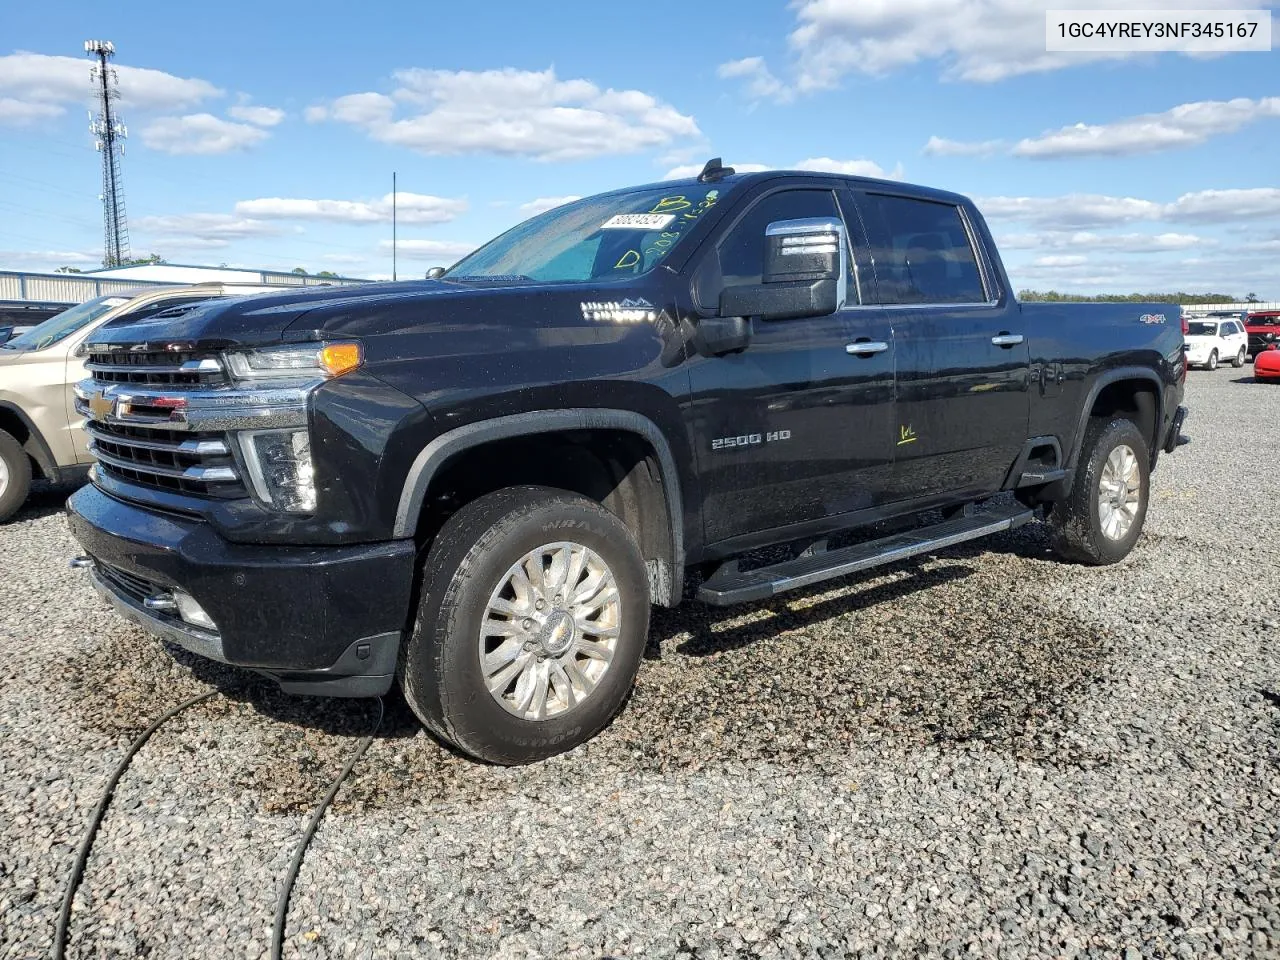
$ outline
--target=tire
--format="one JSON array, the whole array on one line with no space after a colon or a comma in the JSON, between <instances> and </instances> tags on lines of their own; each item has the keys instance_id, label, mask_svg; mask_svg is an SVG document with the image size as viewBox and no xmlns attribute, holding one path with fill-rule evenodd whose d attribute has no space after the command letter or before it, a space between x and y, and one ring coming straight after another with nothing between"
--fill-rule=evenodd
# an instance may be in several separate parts
<instances>
[{"instance_id":1,"label":"tire","mask_svg":"<svg viewBox=\"0 0 1280 960\"><path fill-rule=\"evenodd\" d=\"M1237 369L1243 368L1246 362L1247 354L1246 348L1242 347L1232 362L1232 366Z\"/></svg>"},{"instance_id":2,"label":"tire","mask_svg":"<svg viewBox=\"0 0 1280 960\"><path fill-rule=\"evenodd\" d=\"M16 439L6 431L0 430L0 523L8 520L25 502L29 493L32 479L31 462L26 452Z\"/></svg>"},{"instance_id":3,"label":"tire","mask_svg":"<svg viewBox=\"0 0 1280 960\"><path fill-rule=\"evenodd\" d=\"M1067 498L1056 505L1050 517L1054 548L1059 556L1070 561L1093 565L1106 565L1120 562L1130 553L1141 532L1148 506L1150 486L1150 457L1147 442L1138 428L1131 420L1094 418L1088 424L1074 482ZM1110 472L1107 466L1114 453L1122 464L1126 459L1122 451L1126 447L1135 461L1126 488L1126 509L1121 511L1129 521L1127 526L1102 502L1104 478L1111 485L1117 463L1113 460ZM1104 521L1104 508L1110 521Z\"/></svg>"},{"instance_id":4,"label":"tire","mask_svg":"<svg viewBox=\"0 0 1280 960\"><path fill-rule=\"evenodd\" d=\"M1205 365L1206 370L1213 371L1217 369L1218 365L1218 352L1215 348L1210 354Z\"/></svg>"},{"instance_id":5,"label":"tire","mask_svg":"<svg viewBox=\"0 0 1280 960\"><path fill-rule=\"evenodd\" d=\"M472 757L504 766L531 763L568 750L595 736L617 714L631 690L647 640L650 603L647 572L642 554L627 526L597 503L577 494L545 487L523 486L499 490L464 506L445 523L426 558L417 621L402 651L399 676L406 700L428 730ZM566 581L578 560L584 564L575 580L587 601L572 615L569 590L546 591L544 608L533 608L537 592L529 575L539 568ZM482 661L482 649L503 666L488 671ZM599 626L600 633L582 629L583 622ZM601 654L613 643L611 660ZM481 634L484 624L499 632ZM550 680L536 682L540 670ZM517 574L516 564L531 563Z\"/></svg>"}]
</instances>

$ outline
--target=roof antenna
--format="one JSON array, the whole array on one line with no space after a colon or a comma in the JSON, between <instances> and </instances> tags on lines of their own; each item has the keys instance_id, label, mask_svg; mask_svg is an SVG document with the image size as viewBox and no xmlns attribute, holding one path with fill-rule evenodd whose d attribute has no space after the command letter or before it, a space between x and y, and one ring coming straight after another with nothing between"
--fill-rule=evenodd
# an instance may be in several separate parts
<instances>
[{"instance_id":1,"label":"roof antenna","mask_svg":"<svg viewBox=\"0 0 1280 960\"><path fill-rule=\"evenodd\" d=\"M707 162L698 176L697 180L704 183L717 181L735 173L734 167L723 167L721 157L714 157Z\"/></svg>"}]
</instances>

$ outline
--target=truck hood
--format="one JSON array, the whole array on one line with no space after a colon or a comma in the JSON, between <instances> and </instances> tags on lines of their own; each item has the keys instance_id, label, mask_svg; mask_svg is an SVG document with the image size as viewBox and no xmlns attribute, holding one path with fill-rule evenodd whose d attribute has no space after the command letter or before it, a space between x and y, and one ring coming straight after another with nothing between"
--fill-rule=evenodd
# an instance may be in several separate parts
<instances>
[{"instance_id":1,"label":"truck hood","mask_svg":"<svg viewBox=\"0 0 1280 960\"><path fill-rule=\"evenodd\" d=\"M376 283L347 287L315 288L211 301L186 309L178 316L157 315L134 323L108 324L90 338L92 344L182 344L184 349L212 350L339 338L368 338L407 332L466 330L470 335L503 338L513 330L550 327L632 323L656 319L663 299L662 270L628 280L593 283L550 283L530 281L457 282L445 280Z\"/></svg>"},{"instance_id":2,"label":"truck hood","mask_svg":"<svg viewBox=\"0 0 1280 960\"><path fill-rule=\"evenodd\" d=\"M307 339L307 329L296 336L285 334L299 319L324 307L365 313L379 305L448 294L450 286L437 281L417 282L377 283L338 287L309 287L263 294L214 300L184 308L180 316L166 316L162 313L139 321L105 325L90 338L93 344L183 342L199 349L221 349L232 346L254 346Z\"/></svg>"}]
</instances>

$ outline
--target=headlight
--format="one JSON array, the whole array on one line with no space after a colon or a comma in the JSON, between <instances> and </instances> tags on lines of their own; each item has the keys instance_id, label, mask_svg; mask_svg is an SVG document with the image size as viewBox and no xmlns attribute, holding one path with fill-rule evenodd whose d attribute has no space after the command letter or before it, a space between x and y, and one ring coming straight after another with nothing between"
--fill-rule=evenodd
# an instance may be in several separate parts
<instances>
[{"instance_id":1,"label":"headlight","mask_svg":"<svg viewBox=\"0 0 1280 960\"><path fill-rule=\"evenodd\" d=\"M297 513L310 513L316 509L316 494L308 431L304 429L246 431L239 434L241 452L256 493L261 500L276 509Z\"/></svg>"},{"instance_id":2,"label":"headlight","mask_svg":"<svg viewBox=\"0 0 1280 960\"><path fill-rule=\"evenodd\" d=\"M335 377L354 369L363 362L361 344L354 342L325 343L290 344L228 353L226 359L232 375L237 379L307 379Z\"/></svg>"}]
</instances>

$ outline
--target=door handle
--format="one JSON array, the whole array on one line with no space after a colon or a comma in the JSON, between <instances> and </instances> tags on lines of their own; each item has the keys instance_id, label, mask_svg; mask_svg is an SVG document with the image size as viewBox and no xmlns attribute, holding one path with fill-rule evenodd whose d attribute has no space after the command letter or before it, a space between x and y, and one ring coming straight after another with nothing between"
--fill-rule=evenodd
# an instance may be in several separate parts
<instances>
[{"instance_id":1,"label":"door handle","mask_svg":"<svg viewBox=\"0 0 1280 960\"><path fill-rule=\"evenodd\" d=\"M889 347L889 343L878 341L860 340L846 345L846 352L851 355L868 356L886 351Z\"/></svg>"},{"instance_id":2,"label":"door handle","mask_svg":"<svg viewBox=\"0 0 1280 960\"><path fill-rule=\"evenodd\" d=\"M992 344L1005 348L1020 344L1024 342L1024 336L1020 334L1011 334L1003 331L1002 333L991 338Z\"/></svg>"}]
</instances>

